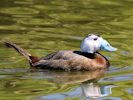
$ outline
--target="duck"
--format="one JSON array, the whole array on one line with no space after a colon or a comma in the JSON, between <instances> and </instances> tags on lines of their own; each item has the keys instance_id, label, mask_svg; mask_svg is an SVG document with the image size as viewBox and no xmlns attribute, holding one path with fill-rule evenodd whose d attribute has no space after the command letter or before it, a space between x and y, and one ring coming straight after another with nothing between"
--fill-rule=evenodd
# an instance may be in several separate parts
<instances>
[{"instance_id":1,"label":"duck","mask_svg":"<svg viewBox=\"0 0 133 100\"><path fill-rule=\"evenodd\" d=\"M14 43L9 41L4 44L8 47L13 48L19 53L25 57L28 61L30 65L31 68L40 69L61 70L69 71L74 70L84 70L91 71L99 69L105 69L109 67L110 65L109 60L104 56L100 53L98 52L101 50L112 52L117 50L118 49L114 47L110 45L110 44L107 40L103 39L100 35L94 34L88 34L82 41L80 46L81 50L62 50L51 53L43 57L39 57L31 55L30 53L23 49L21 47Z\"/></svg>"}]
</instances>

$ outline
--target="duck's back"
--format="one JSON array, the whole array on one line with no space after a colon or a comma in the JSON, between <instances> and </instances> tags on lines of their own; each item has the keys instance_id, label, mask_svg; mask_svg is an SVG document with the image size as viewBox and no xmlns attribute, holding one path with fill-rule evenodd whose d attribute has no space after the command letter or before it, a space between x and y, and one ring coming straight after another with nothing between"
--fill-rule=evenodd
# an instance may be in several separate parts
<instances>
[{"instance_id":1,"label":"duck's back","mask_svg":"<svg viewBox=\"0 0 133 100\"><path fill-rule=\"evenodd\" d=\"M45 57L42 58L37 62L32 65L35 67L46 69L57 69L72 70L93 70L107 68L109 65L109 63L107 59L100 54L99 53L95 53L95 55L92 55L88 53L84 53L80 51L61 51L57 52L50 54Z\"/></svg>"}]
</instances>

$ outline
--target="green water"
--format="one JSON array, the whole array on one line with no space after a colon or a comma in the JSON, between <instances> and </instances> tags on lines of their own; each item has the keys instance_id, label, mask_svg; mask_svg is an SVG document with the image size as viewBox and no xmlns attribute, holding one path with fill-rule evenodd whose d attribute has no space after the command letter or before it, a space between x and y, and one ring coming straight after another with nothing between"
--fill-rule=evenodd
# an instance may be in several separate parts
<instances>
[{"instance_id":1,"label":"green water","mask_svg":"<svg viewBox=\"0 0 133 100\"><path fill-rule=\"evenodd\" d=\"M98 97L93 100L133 100L133 44L133 4L133 0L0 0L0 100L92 100L94 94ZM100 52L104 55L110 60L111 64L109 71L83 72L70 72L48 71L49 70L41 71L30 71L28 62L21 56L13 50L7 48L3 45L3 41L11 41L16 43L34 55L38 55L40 57L55 51L62 50L79 50L79 48L81 41L87 34L93 32L97 32L110 42L113 46L118 48L118 51L113 53L105 52Z\"/></svg>"}]
</instances>

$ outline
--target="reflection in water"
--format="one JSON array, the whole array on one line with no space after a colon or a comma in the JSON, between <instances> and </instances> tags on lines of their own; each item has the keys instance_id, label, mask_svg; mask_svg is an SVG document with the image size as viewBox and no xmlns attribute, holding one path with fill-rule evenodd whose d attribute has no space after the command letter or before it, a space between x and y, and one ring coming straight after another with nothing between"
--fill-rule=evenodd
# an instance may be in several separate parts
<instances>
[{"instance_id":1,"label":"reflection in water","mask_svg":"<svg viewBox=\"0 0 133 100\"><path fill-rule=\"evenodd\" d=\"M66 100L68 98L85 98L86 100L90 100L102 97L107 96L112 93L111 90L112 87L115 87L112 85L101 85L96 82L101 78L99 77L102 77L103 76L106 70L96 70L98 71L84 72L73 72L73 75L70 71L70 73L58 72L56 72L50 75L53 76L53 80L52 81L57 83L70 84L80 83L80 86L77 88L75 88L68 92L59 93L55 93L43 96L41 96L40 95L39 100ZM46 73L45 74L46 76Z\"/></svg>"},{"instance_id":2,"label":"reflection in water","mask_svg":"<svg viewBox=\"0 0 133 100\"><path fill-rule=\"evenodd\" d=\"M132 82L130 82L130 80L132 76L129 73L129 77L128 79L128 75L125 75L127 82L123 83L123 84L119 83L119 82L124 75L122 76L118 75L117 77L109 77L107 73L106 72L106 76L102 77L105 74L106 70L100 70L88 72L89 71L81 72L68 72L52 71L42 70L34 72L30 72L29 70L25 69L26 70L18 69L2 69L0 71L3 75L4 76L0 77L1 81L0 82L0 89L6 90L8 92L7 96L14 95L18 98L19 98L19 95L28 95L29 98L33 100L59 100L70 99L72 100L76 98L83 100L107 100L105 99L114 100L123 100L115 95L124 95L120 90L121 89L125 91L125 94L130 94L127 96L131 95L131 99L133 93ZM112 88L115 87L116 87L114 90L112 94L111 89ZM114 85L111 85L115 82L117 82L118 80L118 84ZM121 87L117 87L115 86L119 86L117 85L121 84ZM115 94L116 93L116 91L120 94L112 95ZM128 87L123 88L126 84ZM14 100L14 96L13 98L10 100ZM1 97L3 94L4 93L1 93ZM114 78L114 79L112 82L111 80ZM101 84L102 82L106 84ZM28 94L32 94L32 96L31 96ZM110 93L111 95L109 98Z\"/></svg>"},{"instance_id":3,"label":"reflection in water","mask_svg":"<svg viewBox=\"0 0 133 100\"><path fill-rule=\"evenodd\" d=\"M89 82L94 82L98 80L105 74L106 70L104 69L102 70L91 71L79 72L81 71L75 72L57 72L47 73L49 74L43 73L46 74L44 75L48 77L51 76L52 78L52 80L51 81L56 83L69 84L80 83L87 82L91 81Z\"/></svg>"},{"instance_id":4,"label":"reflection in water","mask_svg":"<svg viewBox=\"0 0 133 100\"><path fill-rule=\"evenodd\" d=\"M115 86L110 85L104 86L100 86L99 84L93 83L82 83L80 87L76 89L72 90L74 91L63 93L58 93L45 96L43 96L39 97L39 100L66 100L68 98L85 98L85 100L93 100L97 99L101 97L108 96L110 93L111 95L111 88Z\"/></svg>"},{"instance_id":5,"label":"reflection in water","mask_svg":"<svg viewBox=\"0 0 133 100\"><path fill-rule=\"evenodd\" d=\"M88 100L96 99L102 97L107 96L112 93L111 90L111 88L116 87L112 85L100 86L99 84L91 83L83 83L81 86L83 93L87 99Z\"/></svg>"}]
</instances>

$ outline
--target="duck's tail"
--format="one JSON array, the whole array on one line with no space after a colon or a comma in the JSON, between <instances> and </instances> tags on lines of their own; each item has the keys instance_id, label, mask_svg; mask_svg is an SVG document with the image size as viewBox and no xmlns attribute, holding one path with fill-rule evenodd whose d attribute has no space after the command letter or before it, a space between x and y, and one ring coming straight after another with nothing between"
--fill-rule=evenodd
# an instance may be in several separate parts
<instances>
[{"instance_id":1,"label":"duck's tail","mask_svg":"<svg viewBox=\"0 0 133 100\"><path fill-rule=\"evenodd\" d=\"M5 45L8 47L13 48L26 58L30 63L31 67L32 65L32 64L40 60L39 59L39 58L31 55L31 54L26 51L17 45L11 42L5 42Z\"/></svg>"}]
</instances>

